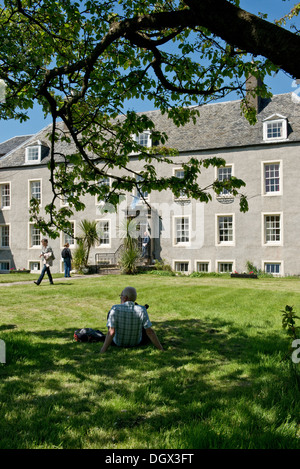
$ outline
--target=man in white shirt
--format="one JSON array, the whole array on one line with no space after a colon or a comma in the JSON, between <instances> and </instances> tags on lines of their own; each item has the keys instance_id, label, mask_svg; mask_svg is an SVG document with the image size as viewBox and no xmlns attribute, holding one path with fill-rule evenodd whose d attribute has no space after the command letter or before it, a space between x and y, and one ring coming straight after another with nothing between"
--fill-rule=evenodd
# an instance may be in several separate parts
<instances>
[{"instance_id":1,"label":"man in white shirt","mask_svg":"<svg viewBox=\"0 0 300 469\"><path fill-rule=\"evenodd\" d=\"M53 264L53 261L55 258L52 248L48 245L48 240L44 237L41 242L42 246L42 250L40 256L43 260L43 268L41 272L40 276L38 280L34 282L36 285L40 285L44 277L45 273L47 273L49 280L50 284L53 285L53 279L51 273L50 268Z\"/></svg>"}]
</instances>

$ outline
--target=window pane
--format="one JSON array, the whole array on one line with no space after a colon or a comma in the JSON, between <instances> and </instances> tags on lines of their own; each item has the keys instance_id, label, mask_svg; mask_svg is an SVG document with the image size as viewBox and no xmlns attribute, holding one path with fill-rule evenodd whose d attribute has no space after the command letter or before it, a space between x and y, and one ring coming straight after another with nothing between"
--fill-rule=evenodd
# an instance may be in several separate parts
<instances>
[{"instance_id":1,"label":"window pane","mask_svg":"<svg viewBox=\"0 0 300 469\"><path fill-rule=\"evenodd\" d=\"M266 263L265 266L265 271L266 273L275 274L280 274L280 263Z\"/></svg>"},{"instance_id":2,"label":"window pane","mask_svg":"<svg viewBox=\"0 0 300 469\"><path fill-rule=\"evenodd\" d=\"M0 238L1 246L2 247L9 247L9 226L4 225L0 227L1 239Z\"/></svg>"},{"instance_id":3,"label":"window pane","mask_svg":"<svg viewBox=\"0 0 300 469\"><path fill-rule=\"evenodd\" d=\"M109 222L107 221L103 221L99 222L99 245L109 245L110 243L110 235Z\"/></svg>"},{"instance_id":4,"label":"window pane","mask_svg":"<svg viewBox=\"0 0 300 469\"><path fill-rule=\"evenodd\" d=\"M30 245L33 246L40 246L40 238L41 238L40 234L40 230L32 225L31 226L31 241Z\"/></svg>"},{"instance_id":5,"label":"window pane","mask_svg":"<svg viewBox=\"0 0 300 469\"><path fill-rule=\"evenodd\" d=\"M109 192L110 184L110 178L108 177L103 177L98 183L98 187L103 191L105 195ZM97 198L97 202L99 203L105 200L105 196L98 195Z\"/></svg>"},{"instance_id":6,"label":"window pane","mask_svg":"<svg viewBox=\"0 0 300 469\"><path fill-rule=\"evenodd\" d=\"M232 168L230 167L225 167L221 168L218 168L218 180L222 182L222 181L226 181L231 179L232 173ZM227 189L223 189L223 190L221 194L225 195L230 193L229 192Z\"/></svg>"},{"instance_id":7,"label":"window pane","mask_svg":"<svg viewBox=\"0 0 300 469\"><path fill-rule=\"evenodd\" d=\"M141 195L142 198L147 199L148 197L148 193L147 191L143 191L140 185L138 183L137 188L138 186L137 197L139 197ZM144 180L142 176L141 175L137 175L136 178L137 182L142 181Z\"/></svg>"},{"instance_id":8,"label":"window pane","mask_svg":"<svg viewBox=\"0 0 300 469\"><path fill-rule=\"evenodd\" d=\"M219 242L232 242L233 240L233 221L232 216L222 216L218 218L219 226Z\"/></svg>"},{"instance_id":9,"label":"window pane","mask_svg":"<svg viewBox=\"0 0 300 469\"><path fill-rule=\"evenodd\" d=\"M75 243L75 235L74 237L75 228L74 223L71 223L71 228L69 229L70 233L64 233L64 244L74 245Z\"/></svg>"},{"instance_id":10,"label":"window pane","mask_svg":"<svg viewBox=\"0 0 300 469\"><path fill-rule=\"evenodd\" d=\"M183 179L184 177L184 170L180 169L176 170L175 171L175 175L178 179L179 178Z\"/></svg>"},{"instance_id":11,"label":"window pane","mask_svg":"<svg viewBox=\"0 0 300 469\"><path fill-rule=\"evenodd\" d=\"M280 216L278 215L274 215L270 216L266 216L265 219L265 238L266 242L279 242L281 238L280 229Z\"/></svg>"},{"instance_id":12,"label":"window pane","mask_svg":"<svg viewBox=\"0 0 300 469\"><path fill-rule=\"evenodd\" d=\"M181 218L177 218L176 221L176 233L175 240L176 238L176 243L189 242L189 219L185 217Z\"/></svg>"},{"instance_id":13,"label":"window pane","mask_svg":"<svg viewBox=\"0 0 300 469\"><path fill-rule=\"evenodd\" d=\"M35 161L39 159L39 147L29 147L26 149L27 153L27 160L30 161Z\"/></svg>"},{"instance_id":14,"label":"window pane","mask_svg":"<svg viewBox=\"0 0 300 469\"><path fill-rule=\"evenodd\" d=\"M233 268L233 263L229 262L227 263L219 262L218 265L218 272L221 273L228 273L232 272Z\"/></svg>"},{"instance_id":15,"label":"window pane","mask_svg":"<svg viewBox=\"0 0 300 469\"><path fill-rule=\"evenodd\" d=\"M142 146L147 147L149 146L149 140L150 136L149 133L144 132L135 136L135 141Z\"/></svg>"},{"instance_id":16,"label":"window pane","mask_svg":"<svg viewBox=\"0 0 300 469\"><path fill-rule=\"evenodd\" d=\"M180 272L188 272L188 264L189 266L188 262L175 262L175 271Z\"/></svg>"},{"instance_id":17,"label":"window pane","mask_svg":"<svg viewBox=\"0 0 300 469\"><path fill-rule=\"evenodd\" d=\"M30 261L29 267L31 271L40 271L40 262L36 261L32 261L31 263Z\"/></svg>"},{"instance_id":18,"label":"window pane","mask_svg":"<svg viewBox=\"0 0 300 469\"><path fill-rule=\"evenodd\" d=\"M279 192L280 188L280 165L278 164L266 164L265 167L265 191L268 192Z\"/></svg>"},{"instance_id":19,"label":"window pane","mask_svg":"<svg viewBox=\"0 0 300 469\"><path fill-rule=\"evenodd\" d=\"M1 261L0 264L0 270L3 271L9 271L9 262L5 261Z\"/></svg>"},{"instance_id":20,"label":"window pane","mask_svg":"<svg viewBox=\"0 0 300 469\"><path fill-rule=\"evenodd\" d=\"M180 179L184 179L184 170L182 169L177 169L179 170L175 170L175 177L179 178ZM185 198L187 197L184 190L183 189L181 190L180 191L179 197L181 198Z\"/></svg>"},{"instance_id":21,"label":"window pane","mask_svg":"<svg viewBox=\"0 0 300 469\"><path fill-rule=\"evenodd\" d=\"M31 181L30 186L31 184L31 198L36 199L39 203L41 200L41 182L39 181Z\"/></svg>"},{"instance_id":22,"label":"window pane","mask_svg":"<svg viewBox=\"0 0 300 469\"><path fill-rule=\"evenodd\" d=\"M197 264L197 272L208 272L208 268L209 264L204 262L205 263L199 262Z\"/></svg>"},{"instance_id":23,"label":"window pane","mask_svg":"<svg viewBox=\"0 0 300 469\"><path fill-rule=\"evenodd\" d=\"M282 122L272 122L267 124L267 137L268 139L277 138L281 138L282 136Z\"/></svg>"},{"instance_id":24,"label":"window pane","mask_svg":"<svg viewBox=\"0 0 300 469\"><path fill-rule=\"evenodd\" d=\"M1 203L0 207L2 208L11 206L10 205L10 185L8 184L2 184L0 187L1 187L0 198Z\"/></svg>"}]
</instances>

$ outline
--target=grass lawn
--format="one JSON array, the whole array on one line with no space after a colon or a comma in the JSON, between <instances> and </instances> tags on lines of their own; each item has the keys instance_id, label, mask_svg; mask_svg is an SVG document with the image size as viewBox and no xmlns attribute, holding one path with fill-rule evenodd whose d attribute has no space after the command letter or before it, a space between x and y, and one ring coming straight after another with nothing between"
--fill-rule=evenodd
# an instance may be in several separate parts
<instances>
[{"instance_id":1,"label":"grass lawn","mask_svg":"<svg viewBox=\"0 0 300 469\"><path fill-rule=\"evenodd\" d=\"M39 288L33 284L0 286L0 338L6 343L6 364L0 364L0 449L44 448L167 449L235 448L300 448L300 406L299 391L292 377L288 363L280 361L288 348L289 341L281 327L281 310L288 304L300 311L300 279L250 279L165 277L145 274L134 276L109 276L64 280L56 279L54 286L50 286L46 278ZM105 331L106 315L111 305L119 301L119 294L126 285L136 286L140 304L150 304L148 312L154 328L165 348L165 352L158 351L152 345L134 349L110 348L106 354L99 355L100 344L80 344L73 341L73 332L80 327L91 327ZM10 277L2 275L1 282Z\"/></svg>"}]
</instances>

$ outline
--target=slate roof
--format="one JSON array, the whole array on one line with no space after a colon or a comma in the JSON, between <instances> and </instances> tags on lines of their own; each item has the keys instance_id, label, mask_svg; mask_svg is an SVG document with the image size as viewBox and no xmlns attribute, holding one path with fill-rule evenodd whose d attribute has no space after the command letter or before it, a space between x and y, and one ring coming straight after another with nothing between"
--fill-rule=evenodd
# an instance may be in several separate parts
<instances>
[{"instance_id":1,"label":"slate roof","mask_svg":"<svg viewBox=\"0 0 300 469\"><path fill-rule=\"evenodd\" d=\"M178 128L175 124L159 111L151 111L143 113L152 119L155 124L156 129L167 134L169 138L167 144L170 148L175 148L181 153L194 152L206 150L215 150L225 148L234 148L246 146L271 145L263 141L263 121L273 115L278 114L288 118L288 143L300 141L300 99L292 93L273 95L272 100L262 99L258 116L258 122L252 127L241 113L240 101L231 101L200 106L200 115L195 125L191 122L184 126ZM48 126L8 153L0 159L0 168L25 166L25 148L39 140L45 145L49 145L47 135L52 127ZM72 145L61 141L56 147L56 151L66 155L73 151ZM41 164L47 164L49 160L49 151L42 160Z\"/></svg>"},{"instance_id":2,"label":"slate roof","mask_svg":"<svg viewBox=\"0 0 300 469\"><path fill-rule=\"evenodd\" d=\"M258 122L252 127L241 113L240 101L235 101L205 105L200 108L200 115L195 126L192 122L182 127L178 128L164 117L157 111L153 111L151 116L156 125L156 128L167 133L169 137L168 146L176 148L181 152L185 152L203 150L210 150L233 147L237 147L257 145L270 145L263 141L263 121L274 114L280 114L288 119L288 137L289 141L300 141L300 101L294 100L291 92L287 94L274 95L272 100L261 100L260 111L257 116ZM152 113L145 113L149 115Z\"/></svg>"},{"instance_id":3,"label":"slate roof","mask_svg":"<svg viewBox=\"0 0 300 469\"><path fill-rule=\"evenodd\" d=\"M18 147L19 146L26 141L32 136L30 135L26 135L22 136L16 136L9 139L1 143L0 144L0 158L7 154Z\"/></svg>"}]
</instances>

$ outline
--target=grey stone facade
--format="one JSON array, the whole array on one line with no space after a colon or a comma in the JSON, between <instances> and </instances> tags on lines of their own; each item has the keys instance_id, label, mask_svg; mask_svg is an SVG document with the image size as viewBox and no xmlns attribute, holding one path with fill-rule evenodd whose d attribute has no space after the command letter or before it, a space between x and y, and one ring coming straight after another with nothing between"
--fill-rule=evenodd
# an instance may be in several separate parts
<instances>
[{"instance_id":1,"label":"grey stone facade","mask_svg":"<svg viewBox=\"0 0 300 469\"><path fill-rule=\"evenodd\" d=\"M86 210L74 215L74 236L78 235L80 220L84 218L98 220L105 235L100 245L91 251L89 263L94 264L96 255L100 253L114 254L122 241L119 229L127 215L137 216L141 236L146 228L151 233L151 259L163 259L176 270L188 273L195 271L244 271L248 260L257 267L277 275L300 275L299 246L297 231L300 219L298 188L298 176L300 172L300 103L293 93L274 96L271 100L260 100L257 125L251 126L241 114L239 101L206 105L200 108L200 115L195 125L191 123L181 128L177 127L158 111L148 112L157 129L168 134L168 146L179 149L179 156L173 158L174 166L160 164L158 170L161 175L175 174L189 157L223 157L226 161L226 167L219 172L214 167L204 171L199 178L201 187L205 187L217 178L235 176L244 180L247 184L243 191L248 196L249 210L246 214L239 211L239 199L229 197L226 193L219 197L213 196L212 202L205 204L182 197L176 200L171 192L148 194L148 206L139 201L133 208L134 194L128 194L116 214L103 214L95 197L85 197ZM49 127L35 135L0 143L0 267L2 272L12 268L36 270L40 269L38 233L30 223L28 214L30 195L34 190L40 196L42 209L51 199L48 164L49 150L46 137ZM56 255L52 271L62 271L60 253L66 237L61 233L60 237L49 241ZM130 163L137 172L143 169L143 162L133 156ZM30 160L29 147L39 148L38 161ZM68 154L72 149L65 144L61 151Z\"/></svg>"}]
</instances>

